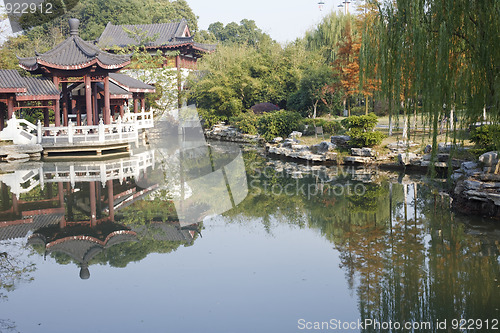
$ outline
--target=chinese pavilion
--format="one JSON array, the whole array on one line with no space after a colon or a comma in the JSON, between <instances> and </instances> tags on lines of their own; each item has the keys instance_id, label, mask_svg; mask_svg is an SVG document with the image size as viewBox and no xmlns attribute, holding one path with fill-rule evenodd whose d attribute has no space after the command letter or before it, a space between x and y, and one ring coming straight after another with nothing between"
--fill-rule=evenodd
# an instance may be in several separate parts
<instances>
[{"instance_id":1,"label":"chinese pavilion","mask_svg":"<svg viewBox=\"0 0 500 333\"><path fill-rule=\"evenodd\" d=\"M130 55L119 55L103 51L92 43L84 41L78 34L79 19L69 19L70 36L50 51L27 58L19 58L19 66L32 74L40 74L42 77L22 77L16 70L0 70L0 102L4 103L0 109L0 139L12 140L16 143L40 143L46 156L49 152L72 152L76 148L85 151L89 147L99 155L105 148L115 149L127 146L131 142L137 141L138 131L153 126L152 114L145 111L145 93L155 92L155 88L131 77L117 73L130 63ZM27 108L43 109L43 127L39 122L38 127L25 121L17 121L15 112L19 110L18 118L23 118L22 110ZM133 100L133 114L124 112L130 98ZM49 110L54 110L54 124L49 123Z\"/></svg>"}]
</instances>

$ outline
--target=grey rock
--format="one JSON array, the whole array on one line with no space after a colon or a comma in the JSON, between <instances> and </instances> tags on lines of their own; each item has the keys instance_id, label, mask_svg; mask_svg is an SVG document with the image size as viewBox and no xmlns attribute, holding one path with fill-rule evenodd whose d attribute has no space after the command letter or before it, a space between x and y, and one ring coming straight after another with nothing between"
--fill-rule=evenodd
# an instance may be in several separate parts
<instances>
[{"instance_id":1,"label":"grey rock","mask_svg":"<svg viewBox=\"0 0 500 333\"><path fill-rule=\"evenodd\" d=\"M413 159L417 158L417 155L413 153L401 153L399 154L398 155L398 162L402 165L409 165Z\"/></svg>"},{"instance_id":2,"label":"grey rock","mask_svg":"<svg viewBox=\"0 0 500 333\"><path fill-rule=\"evenodd\" d=\"M359 163L363 164L372 162L372 160L370 157L354 156L347 156L344 158L344 162L347 163Z\"/></svg>"},{"instance_id":3,"label":"grey rock","mask_svg":"<svg viewBox=\"0 0 500 333\"><path fill-rule=\"evenodd\" d=\"M332 136L331 139L331 143L335 144L336 146L340 146L344 147L348 145L348 143L351 139L351 137L346 135L338 135L336 136Z\"/></svg>"},{"instance_id":4,"label":"grey rock","mask_svg":"<svg viewBox=\"0 0 500 333\"><path fill-rule=\"evenodd\" d=\"M438 162L434 163L434 166L438 168L446 168L448 167L448 163L446 162Z\"/></svg>"},{"instance_id":5,"label":"grey rock","mask_svg":"<svg viewBox=\"0 0 500 333\"><path fill-rule=\"evenodd\" d=\"M487 166L483 168L483 173L494 173L496 168L495 166Z\"/></svg>"},{"instance_id":6,"label":"grey rock","mask_svg":"<svg viewBox=\"0 0 500 333\"><path fill-rule=\"evenodd\" d=\"M8 155L7 154L6 160L9 162L25 162L29 161L29 157L31 157L27 154L21 153L15 153L15 152Z\"/></svg>"},{"instance_id":7,"label":"grey rock","mask_svg":"<svg viewBox=\"0 0 500 333\"><path fill-rule=\"evenodd\" d=\"M432 145L428 144L430 145L427 145L424 149L424 153L427 154L431 153L432 149Z\"/></svg>"},{"instance_id":8,"label":"grey rock","mask_svg":"<svg viewBox=\"0 0 500 333\"><path fill-rule=\"evenodd\" d=\"M366 148L366 147L364 148L351 148L351 155L355 156L370 157L375 157L375 154L371 148Z\"/></svg>"},{"instance_id":9,"label":"grey rock","mask_svg":"<svg viewBox=\"0 0 500 333\"><path fill-rule=\"evenodd\" d=\"M272 143L281 143L283 140L283 138L281 137L275 137L272 141Z\"/></svg>"},{"instance_id":10,"label":"grey rock","mask_svg":"<svg viewBox=\"0 0 500 333\"><path fill-rule=\"evenodd\" d=\"M479 190L482 186L482 182L477 181L473 180L465 180L464 183L465 188L469 190Z\"/></svg>"},{"instance_id":11,"label":"grey rock","mask_svg":"<svg viewBox=\"0 0 500 333\"><path fill-rule=\"evenodd\" d=\"M450 156L449 154L445 153L439 153L441 154L437 154L437 161L440 162L447 162L449 160Z\"/></svg>"},{"instance_id":12,"label":"grey rock","mask_svg":"<svg viewBox=\"0 0 500 333\"><path fill-rule=\"evenodd\" d=\"M293 132L289 134L289 138L298 138L302 137L302 132L294 131Z\"/></svg>"},{"instance_id":13,"label":"grey rock","mask_svg":"<svg viewBox=\"0 0 500 333\"><path fill-rule=\"evenodd\" d=\"M479 161L483 163L487 167L495 165L498 163L498 154L496 151L492 151L483 154L479 157Z\"/></svg>"},{"instance_id":14,"label":"grey rock","mask_svg":"<svg viewBox=\"0 0 500 333\"><path fill-rule=\"evenodd\" d=\"M475 162L469 161L467 162L463 162L461 165L461 169L464 170L469 170L478 168L480 166Z\"/></svg>"},{"instance_id":15,"label":"grey rock","mask_svg":"<svg viewBox=\"0 0 500 333\"><path fill-rule=\"evenodd\" d=\"M312 146L310 148L312 152L317 153L325 153L329 151L334 151L332 150L336 149L336 145L332 143L324 141L320 143Z\"/></svg>"}]
</instances>

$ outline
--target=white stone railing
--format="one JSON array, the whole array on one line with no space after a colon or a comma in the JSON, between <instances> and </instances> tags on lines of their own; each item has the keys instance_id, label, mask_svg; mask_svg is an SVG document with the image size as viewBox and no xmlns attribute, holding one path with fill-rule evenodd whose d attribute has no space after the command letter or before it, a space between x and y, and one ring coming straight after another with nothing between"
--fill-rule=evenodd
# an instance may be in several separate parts
<instances>
[{"instance_id":1,"label":"white stone railing","mask_svg":"<svg viewBox=\"0 0 500 333\"><path fill-rule=\"evenodd\" d=\"M131 112L127 112L124 114L123 121L124 122L136 123L139 129L152 128L154 125L153 111L151 110L149 111L143 111L136 113Z\"/></svg>"},{"instance_id":2,"label":"white stone railing","mask_svg":"<svg viewBox=\"0 0 500 333\"><path fill-rule=\"evenodd\" d=\"M37 128L37 133L38 143L42 144L94 144L98 143L101 144L119 142L134 142L138 140L138 124L133 122L125 122L119 117L117 121L105 126L101 118L99 125L81 126L76 126L70 121L67 126L49 127L43 127L39 120Z\"/></svg>"},{"instance_id":3,"label":"white stone railing","mask_svg":"<svg viewBox=\"0 0 500 333\"><path fill-rule=\"evenodd\" d=\"M0 140L12 140L14 144L32 144L37 143L37 127L24 119L17 119L14 114L13 114L11 119L7 120L6 126L0 133Z\"/></svg>"},{"instance_id":4,"label":"white stone railing","mask_svg":"<svg viewBox=\"0 0 500 333\"><path fill-rule=\"evenodd\" d=\"M96 162L64 164L56 164L52 167L45 166L39 170L40 184L48 183L69 182L73 188L77 182L81 182L100 181L104 187L107 180L119 180L120 184L124 179L134 177L137 181L140 177L141 173L145 173L149 167L154 168L154 151L147 151L130 157L112 161L100 162Z\"/></svg>"}]
</instances>

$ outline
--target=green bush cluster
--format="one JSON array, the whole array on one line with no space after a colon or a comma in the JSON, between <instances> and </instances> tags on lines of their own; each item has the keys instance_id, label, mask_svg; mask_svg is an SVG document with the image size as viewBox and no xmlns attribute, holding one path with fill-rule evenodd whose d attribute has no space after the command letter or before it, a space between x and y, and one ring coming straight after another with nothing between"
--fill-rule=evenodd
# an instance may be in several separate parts
<instances>
[{"instance_id":1,"label":"green bush cluster","mask_svg":"<svg viewBox=\"0 0 500 333\"><path fill-rule=\"evenodd\" d=\"M471 132L470 137L470 141L474 142L477 147L488 150L492 150L496 149L497 144L500 139L500 125L496 125L490 124L492 125L485 125L475 128Z\"/></svg>"},{"instance_id":2,"label":"green bush cluster","mask_svg":"<svg viewBox=\"0 0 500 333\"><path fill-rule=\"evenodd\" d=\"M301 118L300 113L282 110L275 112L266 114L258 118L257 127L259 135L260 133L267 142L278 136L285 137L289 135L293 131L300 129L300 122Z\"/></svg>"},{"instance_id":3,"label":"green bush cluster","mask_svg":"<svg viewBox=\"0 0 500 333\"><path fill-rule=\"evenodd\" d=\"M260 118L251 111L248 111L230 119L230 123L237 127L242 133L245 133L254 135L258 133L257 127L258 119Z\"/></svg>"},{"instance_id":4,"label":"green bush cluster","mask_svg":"<svg viewBox=\"0 0 500 333\"><path fill-rule=\"evenodd\" d=\"M385 137L383 133L373 130L378 122L377 115L371 113L367 115L356 116L352 116L345 119L341 122L344 127L349 130L345 133L351 137L350 144L355 147L370 147L375 146L380 144Z\"/></svg>"},{"instance_id":5,"label":"green bush cluster","mask_svg":"<svg viewBox=\"0 0 500 333\"><path fill-rule=\"evenodd\" d=\"M211 128L212 126L217 124L221 122L227 122L228 120L229 119L225 116L217 115L209 110L201 109L203 108L198 108L198 112L201 119L202 126L205 128Z\"/></svg>"}]
</instances>

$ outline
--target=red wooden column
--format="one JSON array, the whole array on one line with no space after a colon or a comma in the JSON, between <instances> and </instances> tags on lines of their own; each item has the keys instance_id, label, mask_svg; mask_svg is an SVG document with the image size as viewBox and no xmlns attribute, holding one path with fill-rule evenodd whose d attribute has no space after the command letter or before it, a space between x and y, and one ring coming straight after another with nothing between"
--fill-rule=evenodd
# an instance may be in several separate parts
<instances>
[{"instance_id":1,"label":"red wooden column","mask_svg":"<svg viewBox=\"0 0 500 333\"><path fill-rule=\"evenodd\" d=\"M42 104L43 107L44 105L43 112L44 119L43 121L44 127L48 127L50 125L49 114L49 108L48 101L43 101Z\"/></svg>"},{"instance_id":2,"label":"red wooden column","mask_svg":"<svg viewBox=\"0 0 500 333\"><path fill-rule=\"evenodd\" d=\"M63 121L64 126L68 126L68 96L67 82L62 82L62 96L63 94L62 101Z\"/></svg>"},{"instance_id":3,"label":"red wooden column","mask_svg":"<svg viewBox=\"0 0 500 333\"><path fill-rule=\"evenodd\" d=\"M145 94L143 93L141 93L140 96L141 112L145 111Z\"/></svg>"},{"instance_id":4,"label":"red wooden column","mask_svg":"<svg viewBox=\"0 0 500 333\"><path fill-rule=\"evenodd\" d=\"M109 215L109 219L114 222L115 217L114 214L114 199L113 182L112 180L108 180L107 182L108 192L108 203Z\"/></svg>"},{"instance_id":5,"label":"red wooden column","mask_svg":"<svg viewBox=\"0 0 500 333\"><path fill-rule=\"evenodd\" d=\"M14 214L18 215L19 214L19 210L18 199L16 194L12 194L12 202L13 210Z\"/></svg>"},{"instance_id":6,"label":"red wooden column","mask_svg":"<svg viewBox=\"0 0 500 333\"><path fill-rule=\"evenodd\" d=\"M62 182L58 182L58 195L59 203L61 208L64 207L64 184Z\"/></svg>"},{"instance_id":7,"label":"red wooden column","mask_svg":"<svg viewBox=\"0 0 500 333\"><path fill-rule=\"evenodd\" d=\"M104 77L104 112L103 110L104 116L103 114L105 124L110 124L111 122L110 105L110 101L109 82L109 76Z\"/></svg>"},{"instance_id":8,"label":"red wooden column","mask_svg":"<svg viewBox=\"0 0 500 333\"><path fill-rule=\"evenodd\" d=\"M92 88L92 92L93 110L93 116L94 122L96 125L99 124L99 113L97 95L97 82L95 82L91 84Z\"/></svg>"},{"instance_id":9,"label":"red wooden column","mask_svg":"<svg viewBox=\"0 0 500 333\"><path fill-rule=\"evenodd\" d=\"M91 227L95 227L97 223L97 217L96 219L97 214L96 205L96 192L95 181L91 181L93 182L89 182L90 192L89 198L90 200L90 212L91 216L90 217Z\"/></svg>"},{"instance_id":10,"label":"red wooden column","mask_svg":"<svg viewBox=\"0 0 500 333\"><path fill-rule=\"evenodd\" d=\"M5 126L5 120L4 122L5 114L5 104L1 103L0 106L0 132Z\"/></svg>"},{"instance_id":11,"label":"red wooden column","mask_svg":"<svg viewBox=\"0 0 500 333\"><path fill-rule=\"evenodd\" d=\"M134 109L134 113L137 113L138 111L138 93L133 93L133 99Z\"/></svg>"},{"instance_id":12,"label":"red wooden column","mask_svg":"<svg viewBox=\"0 0 500 333\"><path fill-rule=\"evenodd\" d=\"M55 103L54 109L55 115L55 126L61 126L60 111L60 100L56 98ZM59 90L59 78L56 76L53 77L53 82L57 89Z\"/></svg>"},{"instance_id":13,"label":"red wooden column","mask_svg":"<svg viewBox=\"0 0 500 333\"><path fill-rule=\"evenodd\" d=\"M8 110L7 115L7 119L11 119L14 112L14 96L12 95L8 97L7 108Z\"/></svg>"},{"instance_id":14,"label":"red wooden column","mask_svg":"<svg viewBox=\"0 0 500 333\"><path fill-rule=\"evenodd\" d=\"M91 79L89 75L85 75L84 79L85 83L85 89L86 105L87 125L93 125L92 108L92 94L91 83Z\"/></svg>"}]
</instances>

